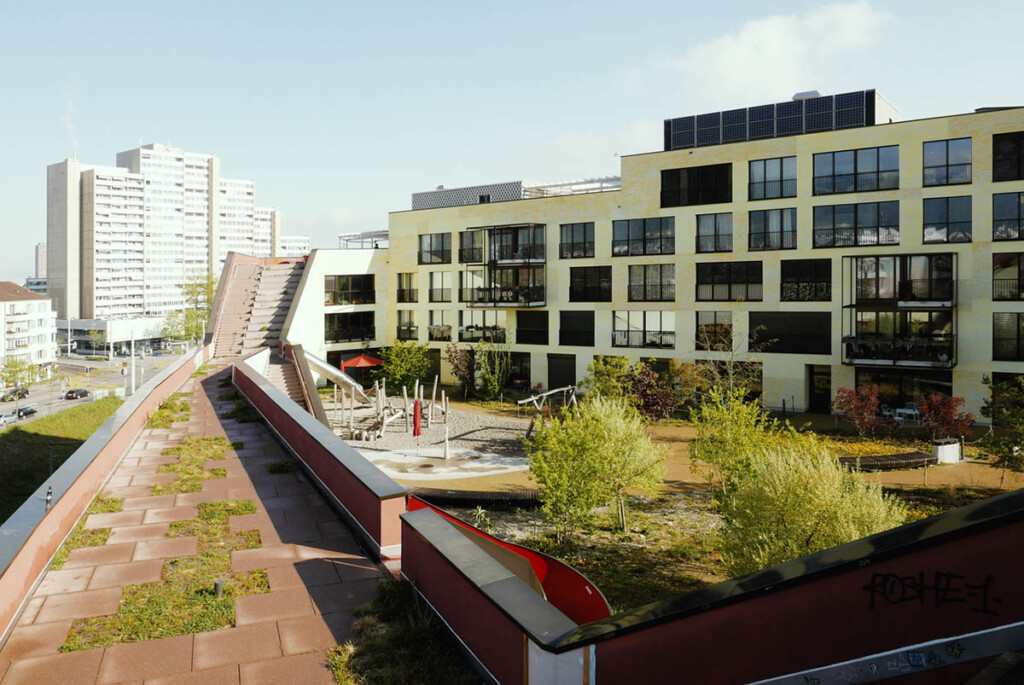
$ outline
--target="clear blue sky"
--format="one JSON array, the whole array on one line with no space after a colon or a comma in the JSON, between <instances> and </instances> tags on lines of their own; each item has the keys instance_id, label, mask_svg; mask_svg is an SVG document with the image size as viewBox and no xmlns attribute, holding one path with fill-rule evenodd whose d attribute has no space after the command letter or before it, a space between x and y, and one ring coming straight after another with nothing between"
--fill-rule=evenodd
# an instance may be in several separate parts
<instances>
[{"instance_id":1,"label":"clear blue sky","mask_svg":"<svg viewBox=\"0 0 1024 685\"><path fill-rule=\"evenodd\" d=\"M619 173L616 155L650 151L661 146L661 121L667 117L788 99L798 89L829 93L876 87L910 119L969 111L980 106L1024 104L1024 3L1017 1L964 3L916 0L835 2L639 2L490 3L206 2L165 3L5 3L0 9L0 85L0 229L3 239L0 278L20 282L32 271L32 246L45 239L45 167L73 154L85 163L114 164L116 152L154 141L220 156L224 175L257 181L257 203L282 209L287 233L308 233L316 246L334 247L339 232L385 228L388 211L407 209L412 192L431 188L518 179L553 181Z\"/></svg>"}]
</instances>

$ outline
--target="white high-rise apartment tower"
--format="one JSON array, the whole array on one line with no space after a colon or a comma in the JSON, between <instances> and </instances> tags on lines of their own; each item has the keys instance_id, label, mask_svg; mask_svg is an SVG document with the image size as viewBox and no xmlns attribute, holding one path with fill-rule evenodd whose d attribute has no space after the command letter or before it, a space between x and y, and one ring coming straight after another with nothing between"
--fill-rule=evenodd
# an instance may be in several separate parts
<instances>
[{"instance_id":1,"label":"white high-rise apartment tower","mask_svg":"<svg viewBox=\"0 0 1024 685\"><path fill-rule=\"evenodd\" d=\"M219 158L153 143L117 154L117 167L100 167L69 160L48 167L47 255L49 271L48 292L53 299L60 317L102 319L138 316L163 316L182 307L180 285L188 279L210 273L217 275L229 250L257 256L272 256L280 220L275 209L255 207L255 182L221 178Z\"/></svg>"}]
</instances>

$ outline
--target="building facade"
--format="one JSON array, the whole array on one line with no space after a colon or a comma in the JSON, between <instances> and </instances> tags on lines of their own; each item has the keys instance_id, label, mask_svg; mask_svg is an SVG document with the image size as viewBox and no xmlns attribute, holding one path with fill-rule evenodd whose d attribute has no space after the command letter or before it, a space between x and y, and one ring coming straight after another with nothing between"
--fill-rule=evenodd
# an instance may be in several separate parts
<instances>
[{"instance_id":1,"label":"building facade","mask_svg":"<svg viewBox=\"0 0 1024 685\"><path fill-rule=\"evenodd\" d=\"M764 404L770 407L826 411L839 388L878 383L884 402L897 405L934 390L963 397L976 415L988 394L983 377L1024 372L1024 191L1024 108L1009 108L905 122L872 91L774 105L722 113L666 121L666 151L622 157L621 189L484 203L471 196L464 204L391 213L387 288L396 294L385 325L388 343L405 332L438 351L450 342L506 341L513 351L513 378L522 385L558 387L581 380L595 355L613 355L658 361L738 358L760 364Z\"/></svg>"},{"instance_id":2,"label":"building facade","mask_svg":"<svg viewBox=\"0 0 1024 685\"><path fill-rule=\"evenodd\" d=\"M273 256L288 257L300 257L309 254L311 249L311 245L310 236L280 236L279 241L279 253Z\"/></svg>"},{"instance_id":3,"label":"building facade","mask_svg":"<svg viewBox=\"0 0 1024 685\"><path fill-rule=\"evenodd\" d=\"M47 297L29 291L11 282L0 282L0 325L4 334L0 337L0 366L10 359L17 359L29 364L47 369L54 363L56 355L56 316Z\"/></svg>"}]
</instances>

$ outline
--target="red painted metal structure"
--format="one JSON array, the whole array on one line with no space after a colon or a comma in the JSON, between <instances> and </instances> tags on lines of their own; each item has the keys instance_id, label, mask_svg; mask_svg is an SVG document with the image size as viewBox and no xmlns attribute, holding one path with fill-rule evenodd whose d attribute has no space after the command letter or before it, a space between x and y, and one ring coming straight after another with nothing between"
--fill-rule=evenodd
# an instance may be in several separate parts
<instances>
[{"instance_id":1,"label":"red painted metal structure","mask_svg":"<svg viewBox=\"0 0 1024 685\"><path fill-rule=\"evenodd\" d=\"M434 511L447 520L508 550L528 560L541 583L548 601L574 622L582 624L608 617L611 611L606 599L597 587L576 569L550 556L522 546L500 540L414 496L409 496L408 501L408 511L415 511L426 508Z\"/></svg>"}]
</instances>

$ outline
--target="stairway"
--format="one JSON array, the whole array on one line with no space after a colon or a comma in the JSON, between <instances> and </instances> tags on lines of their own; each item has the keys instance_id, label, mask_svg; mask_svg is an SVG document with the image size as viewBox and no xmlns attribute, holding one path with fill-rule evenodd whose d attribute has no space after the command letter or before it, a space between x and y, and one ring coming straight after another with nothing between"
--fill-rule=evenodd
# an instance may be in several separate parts
<instances>
[{"instance_id":1,"label":"stairway","mask_svg":"<svg viewBox=\"0 0 1024 685\"><path fill-rule=\"evenodd\" d=\"M225 293L225 302L218 323L214 355L218 357L238 356L242 353L244 336L249 321L259 282L259 264L238 263L233 266Z\"/></svg>"},{"instance_id":2,"label":"stairway","mask_svg":"<svg viewBox=\"0 0 1024 685\"><path fill-rule=\"evenodd\" d=\"M297 370L291 361L272 355L267 372L267 379L274 385L300 406L307 410L300 383Z\"/></svg>"},{"instance_id":3,"label":"stairway","mask_svg":"<svg viewBox=\"0 0 1024 685\"><path fill-rule=\"evenodd\" d=\"M214 355L218 357L227 357L247 355L264 347L276 347L305 265L303 261L282 263L237 263L233 265L225 293L224 305L218 322Z\"/></svg>"}]
</instances>

